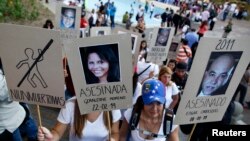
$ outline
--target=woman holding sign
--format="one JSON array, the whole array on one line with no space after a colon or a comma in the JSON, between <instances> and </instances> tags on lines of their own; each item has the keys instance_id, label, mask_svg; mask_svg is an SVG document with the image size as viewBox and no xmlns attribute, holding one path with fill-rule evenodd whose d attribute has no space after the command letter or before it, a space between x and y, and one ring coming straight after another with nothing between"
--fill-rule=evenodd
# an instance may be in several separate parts
<instances>
[{"instance_id":1,"label":"woman holding sign","mask_svg":"<svg viewBox=\"0 0 250 141\"><path fill-rule=\"evenodd\" d=\"M102 45L84 48L80 48L81 58L82 56L83 68L85 73L86 83L89 84L101 83L116 82L120 81L120 75L118 55L118 45L116 44L108 44L106 45Z\"/></svg>"},{"instance_id":2,"label":"woman holding sign","mask_svg":"<svg viewBox=\"0 0 250 141\"><path fill-rule=\"evenodd\" d=\"M61 109L61 110L58 116L56 125L53 127L51 131L44 127L40 127L38 133L38 141L59 141L60 139L63 135L67 128L67 126L71 126L70 127L69 141L107 141L109 137L110 137L110 141L118 141L119 139L119 120L121 116L120 110L115 110L111 112L103 111L105 112L94 112L87 114L82 115L81 116L79 107L75 96L67 101L65 107ZM111 123L111 129L109 129L109 123ZM111 136L108 135L111 131Z\"/></svg>"},{"instance_id":3,"label":"woman holding sign","mask_svg":"<svg viewBox=\"0 0 250 141\"><path fill-rule=\"evenodd\" d=\"M165 88L164 84L160 81L155 79L148 79L143 83L142 90L142 95L138 98L136 103L132 109L128 109L124 114L125 118L124 118L120 132L120 141L124 141L128 140L133 141L146 141L144 140L151 141L179 141L178 132L178 126L173 124L174 115L172 110L166 109L164 105L166 101L165 96Z\"/></svg>"}]
</instances>

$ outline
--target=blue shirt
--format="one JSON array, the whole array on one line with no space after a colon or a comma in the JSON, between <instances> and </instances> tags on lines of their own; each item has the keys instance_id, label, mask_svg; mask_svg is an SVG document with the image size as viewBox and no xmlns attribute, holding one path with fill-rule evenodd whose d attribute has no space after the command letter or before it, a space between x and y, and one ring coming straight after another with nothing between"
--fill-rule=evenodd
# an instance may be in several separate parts
<instances>
[{"instance_id":1,"label":"blue shirt","mask_svg":"<svg viewBox=\"0 0 250 141\"><path fill-rule=\"evenodd\" d=\"M114 5L110 7L110 16L115 16L116 8Z\"/></svg>"},{"instance_id":2,"label":"blue shirt","mask_svg":"<svg viewBox=\"0 0 250 141\"><path fill-rule=\"evenodd\" d=\"M188 40L188 46L191 48L194 43L197 42L198 42L199 37L197 33L193 32L190 32L185 35L185 39Z\"/></svg>"}]
</instances>

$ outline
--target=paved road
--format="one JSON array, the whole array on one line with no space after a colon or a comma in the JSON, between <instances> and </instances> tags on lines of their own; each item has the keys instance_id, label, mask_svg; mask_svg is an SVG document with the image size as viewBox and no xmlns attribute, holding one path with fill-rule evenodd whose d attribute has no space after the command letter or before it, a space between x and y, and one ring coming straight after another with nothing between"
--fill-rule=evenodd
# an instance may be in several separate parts
<instances>
[{"instance_id":1,"label":"paved road","mask_svg":"<svg viewBox=\"0 0 250 141\"><path fill-rule=\"evenodd\" d=\"M56 121L57 116L59 111L59 109L53 108L44 107L40 107L42 119L42 125L49 128L50 129L52 128ZM230 32L229 37L249 37L250 35L250 23L246 21L242 21L234 20L233 23L233 29L231 33ZM225 26L227 22L217 21L214 28L214 31L213 31L215 34L222 35L223 30L223 26ZM248 109L244 109L243 114L243 119L242 119L246 124L250 124L250 110ZM43 2L41 2L45 4L43 5L47 7L54 13L55 13L55 9L56 3L54 0L47 4L46 4ZM37 115L36 106L34 105L30 105L30 108L31 112L37 122ZM67 141L68 139L68 134L67 130L66 133L62 139L60 140L63 141ZM248 88L248 92L245 100L250 101L250 88Z\"/></svg>"}]
</instances>

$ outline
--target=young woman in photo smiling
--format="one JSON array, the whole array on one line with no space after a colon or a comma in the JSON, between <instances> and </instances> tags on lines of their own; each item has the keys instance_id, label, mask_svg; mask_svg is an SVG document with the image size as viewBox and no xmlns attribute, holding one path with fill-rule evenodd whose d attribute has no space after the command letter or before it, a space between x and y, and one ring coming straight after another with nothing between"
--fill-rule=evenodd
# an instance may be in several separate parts
<instances>
[{"instance_id":1,"label":"young woman in photo smiling","mask_svg":"<svg viewBox=\"0 0 250 141\"><path fill-rule=\"evenodd\" d=\"M85 49L85 53L82 57L84 58L83 62L85 75L87 84L101 83L116 82L120 81L120 77L119 62L117 55L115 53L114 49L111 48L116 46L114 45L116 44L112 44L110 45L105 45L93 47L88 47ZM117 53L118 55L118 50Z\"/></svg>"}]
</instances>

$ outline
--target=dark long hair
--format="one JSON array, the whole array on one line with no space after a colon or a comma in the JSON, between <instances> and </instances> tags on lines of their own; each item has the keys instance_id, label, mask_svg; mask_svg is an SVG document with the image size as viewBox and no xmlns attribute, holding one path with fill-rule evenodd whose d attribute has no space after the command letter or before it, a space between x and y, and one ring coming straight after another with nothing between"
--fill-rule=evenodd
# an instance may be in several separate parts
<instances>
[{"instance_id":1,"label":"dark long hair","mask_svg":"<svg viewBox=\"0 0 250 141\"><path fill-rule=\"evenodd\" d=\"M143 50L145 50L146 53L147 51L147 41L146 40L142 40L140 46L139 52ZM142 43L145 43L146 45L146 47L144 48L142 47Z\"/></svg>"},{"instance_id":2,"label":"dark long hair","mask_svg":"<svg viewBox=\"0 0 250 141\"><path fill-rule=\"evenodd\" d=\"M116 82L120 81L120 73L118 56L115 54L113 49L111 49L112 45L102 45L104 46L90 47L86 48L86 55L83 57L85 58L83 62L84 62L84 67L85 75L87 83L88 84L99 83L99 78L96 77L88 68L88 58L89 54L94 53L98 54L101 60L104 60L108 62L109 63L109 67L107 79L108 82Z\"/></svg>"},{"instance_id":3,"label":"dark long hair","mask_svg":"<svg viewBox=\"0 0 250 141\"><path fill-rule=\"evenodd\" d=\"M87 114L80 115L80 111L77 100L71 102L75 102L74 117L74 132L75 136L79 137L77 138L82 138L83 135L82 132L86 124L87 118ZM104 123L104 124L107 130L109 130L109 125L107 124L111 123L110 127L112 128L113 119L112 112L113 111L103 111L103 118L102 116ZM109 115L109 119L108 118L108 113ZM110 120L110 122L108 121L109 120Z\"/></svg>"},{"instance_id":4,"label":"dark long hair","mask_svg":"<svg viewBox=\"0 0 250 141\"><path fill-rule=\"evenodd\" d=\"M49 23L52 30L54 28L54 26L51 20L49 19L48 18L43 26L43 28L48 28L49 27Z\"/></svg>"}]
</instances>

